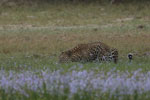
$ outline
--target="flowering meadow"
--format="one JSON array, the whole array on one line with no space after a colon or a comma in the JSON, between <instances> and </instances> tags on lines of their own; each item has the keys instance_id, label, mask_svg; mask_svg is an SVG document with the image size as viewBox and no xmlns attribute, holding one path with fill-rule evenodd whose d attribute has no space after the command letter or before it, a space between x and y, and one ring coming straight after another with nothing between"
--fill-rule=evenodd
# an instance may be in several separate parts
<instances>
[{"instance_id":1,"label":"flowering meadow","mask_svg":"<svg viewBox=\"0 0 150 100\"><path fill-rule=\"evenodd\" d=\"M44 70L27 71L23 70L20 72L10 71L0 70L0 100L142 100L149 100L150 98L150 71L143 73L141 69L139 69L135 71L128 72L128 71L123 72L115 69L113 69L107 72L101 71L97 72L93 71L81 70L82 71L73 70L66 72L62 70L60 70L52 71L48 69L44 69Z\"/></svg>"},{"instance_id":2,"label":"flowering meadow","mask_svg":"<svg viewBox=\"0 0 150 100\"><path fill-rule=\"evenodd\" d=\"M72 0L75 3L63 3L63 4L55 2L51 3L50 2L42 3L42 1L52 1L50 0L40 0L41 2L36 3L31 1L40 1L38 0L0 0L7 4L7 1L12 1L7 5L0 4L0 100L150 100L150 0L138 0L140 2L134 2L135 0L126 0L132 2L126 3L122 0L125 3L108 4L102 3L103 0L91 0L95 2L77 3ZM119 54L118 64L111 62L96 62L96 61L84 63L76 62L63 63L58 63L61 52L68 50L80 44L87 43L101 41L109 46L118 50ZM24 1L29 2L22 5L20 3L16 4L12 2ZM128 54L133 54L132 62L128 57ZM66 0L53 0L56 1L68 1ZM78 0L82 2L87 0ZM107 1L113 1L111 0L104 0Z\"/></svg>"}]
</instances>

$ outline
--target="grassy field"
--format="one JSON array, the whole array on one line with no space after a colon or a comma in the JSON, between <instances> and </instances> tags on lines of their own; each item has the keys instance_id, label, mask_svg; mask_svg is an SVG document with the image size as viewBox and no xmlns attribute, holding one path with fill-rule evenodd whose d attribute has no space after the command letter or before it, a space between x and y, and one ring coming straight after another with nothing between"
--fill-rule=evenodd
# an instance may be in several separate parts
<instances>
[{"instance_id":1,"label":"grassy field","mask_svg":"<svg viewBox=\"0 0 150 100\"><path fill-rule=\"evenodd\" d=\"M89 71L93 70L96 74L100 71L106 72L106 73L112 70L118 70L122 72L126 72L127 71L131 72L140 69L146 73L150 71L150 15L149 11L150 7L150 2L144 2L146 3L126 4L121 4L111 5L90 3L88 4L53 4L31 5L33 6L26 5L18 6L0 7L0 68L6 72L13 71L19 73L23 71L28 71L43 70L50 69L51 71L64 70L63 73L66 73L73 69L77 71ZM58 64L58 58L59 54L63 51L73 47L80 43L94 42L95 41L101 41L109 45L109 46L117 48L119 52L119 60L118 64L104 62L102 63L76 63ZM13 99L17 100L21 99L42 100L50 100L50 98L53 100L66 100L66 97L57 98L57 97L44 94L45 98L44 97L30 91L32 95L28 98L24 97L18 93L14 95L13 94L8 94L2 91L0 91L3 95L0 95L0 100L12 100L11 97L13 95ZM142 98L146 98L145 94L141 94L138 99L136 95L123 98L125 100L139 100ZM132 63L128 63L127 53L134 53L134 58ZM80 100L99 100L99 98L90 97L86 96L88 97ZM108 100L107 96L109 93L100 97L104 100ZM78 96L71 99L74 100L79 100ZM111 99L116 100L117 97L112 96ZM4 98L5 95L8 98Z\"/></svg>"}]
</instances>

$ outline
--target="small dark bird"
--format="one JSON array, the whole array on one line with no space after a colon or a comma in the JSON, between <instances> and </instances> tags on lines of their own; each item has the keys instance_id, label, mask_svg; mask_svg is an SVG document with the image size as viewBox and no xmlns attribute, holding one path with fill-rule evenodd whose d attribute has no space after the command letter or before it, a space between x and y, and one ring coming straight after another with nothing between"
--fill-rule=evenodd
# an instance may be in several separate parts
<instances>
[{"instance_id":1,"label":"small dark bird","mask_svg":"<svg viewBox=\"0 0 150 100\"><path fill-rule=\"evenodd\" d=\"M137 26L138 29L142 29L146 26L142 25Z\"/></svg>"},{"instance_id":2,"label":"small dark bird","mask_svg":"<svg viewBox=\"0 0 150 100\"><path fill-rule=\"evenodd\" d=\"M129 61L130 63L133 59L133 54L131 53L128 54Z\"/></svg>"}]
</instances>

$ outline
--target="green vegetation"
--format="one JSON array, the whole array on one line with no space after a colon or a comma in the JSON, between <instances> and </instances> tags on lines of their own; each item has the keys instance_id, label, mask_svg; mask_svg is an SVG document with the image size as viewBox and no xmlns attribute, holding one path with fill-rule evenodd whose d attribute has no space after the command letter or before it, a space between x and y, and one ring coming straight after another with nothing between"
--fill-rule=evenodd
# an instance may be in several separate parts
<instances>
[{"instance_id":1,"label":"green vegetation","mask_svg":"<svg viewBox=\"0 0 150 100\"><path fill-rule=\"evenodd\" d=\"M129 52L135 53L135 59L133 60L139 64L144 62L144 64L149 63L150 39L149 28L150 30L150 25L148 21L150 17L149 8L149 2L146 3L137 3L136 5L130 4L109 5L101 4L93 4L95 3L87 4L78 4L74 5L68 4L57 4L53 5L49 4L45 4L38 6L33 6L29 7L28 5L12 7L11 8L5 7L1 7L0 14L0 47L1 59L7 60L8 58L13 57L17 60L16 61L23 62L24 60L36 66L36 63L33 62L36 58L33 57L29 59L24 56L37 56L38 60L41 60L41 64L37 64L42 66L42 63L46 65L52 65L49 63L53 63L57 62L59 54L63 51L67 49L71 48L80 43L84 43L97 41L101 41L109 45L118 49L119 51L120 59L127 63L128 59L126 57ZM51 61L48 57L55 58Z\"/></svg>"},{"instance_id":2,"label":"green vegetation","mask_svg":"<svg viewBox=\"0 0 150 100\"><path fill-rule=\"evenodd\" d=\"M53 71L63 69L65 73L73 70L81 71L84 70L91 71L91 70L96 72L101 71L108 72L113 69L119 70L123 72L128 71L130 72L138 69L142 69L142 71L146 72L150 71L150 15L149 11L150 7L150 2L146 1L148 2L143 3L137 2L136 4L130 3L111 5L107 4L93 3L69 4L71 3L61 4L48 4L34 5L10 6L0 7L0 69L7 71L13 71L18 72L31 70L30 71L49 69ZM94 42L95 41L101 41L109 45L109 46L117 48L119 52L119 61L117 65L112 62L106 62L98 63L100 62L84 63L72 63L62 64L58 63L58 57L61 52L68 49L73 47L80 43ZM18 99L29 100L50 100L50 98L53 100L66 100L65 97L56 97L59 95L50 95L46 94L40 95L31 91L29 98L24 97L18 93L14 94L7 94L2 90L0 93L0 100L14 100ZM127 96L124 100L140 100L146 98L145 93L139 96L135 95L131 95ZM127 56L130 52L134 54L133 62L129 63ZM86 97L84 100L93 100L93 97L85 93ZM102 96L102 100L108 100L109 98L107 93ZM78 95L72 100L79 100ZM117 97L112 97L111 100L116 100ZM95 100L101 100L100 98Z\"/></svg>"}]
</instances>

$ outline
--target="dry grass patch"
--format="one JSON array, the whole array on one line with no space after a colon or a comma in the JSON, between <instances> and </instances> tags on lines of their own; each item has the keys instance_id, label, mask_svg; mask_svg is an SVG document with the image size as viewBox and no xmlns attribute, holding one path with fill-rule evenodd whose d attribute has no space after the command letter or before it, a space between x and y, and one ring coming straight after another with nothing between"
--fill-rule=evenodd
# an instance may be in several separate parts
<instances>
[{"instance_id":1,"label":"dry grass patch","mask_svg":"<svg viewBox=\"0 0 150 100\"><path fill-rule=\"evenodd\" d=\"M65 33L61 34L43 34L19 35L6 35L0 36L0 46L1 44L0 51L2 53L6 53L4 54L11 53L38 53L50 55L56 54L57 55L62 51L71 48L80 43L86 43L90 42L101 41L109 45L110 46L117 48L119 51L121 56L125 56L128 52L132 52L137 53L140 55L142 55L146 52L150 51L150 46L149 48L150 42L150 34L129 35L118 35L120 34L112 35L93 34L87 34L89 33L83 34L70 34Z\"/></svg>"}]
</instances>

